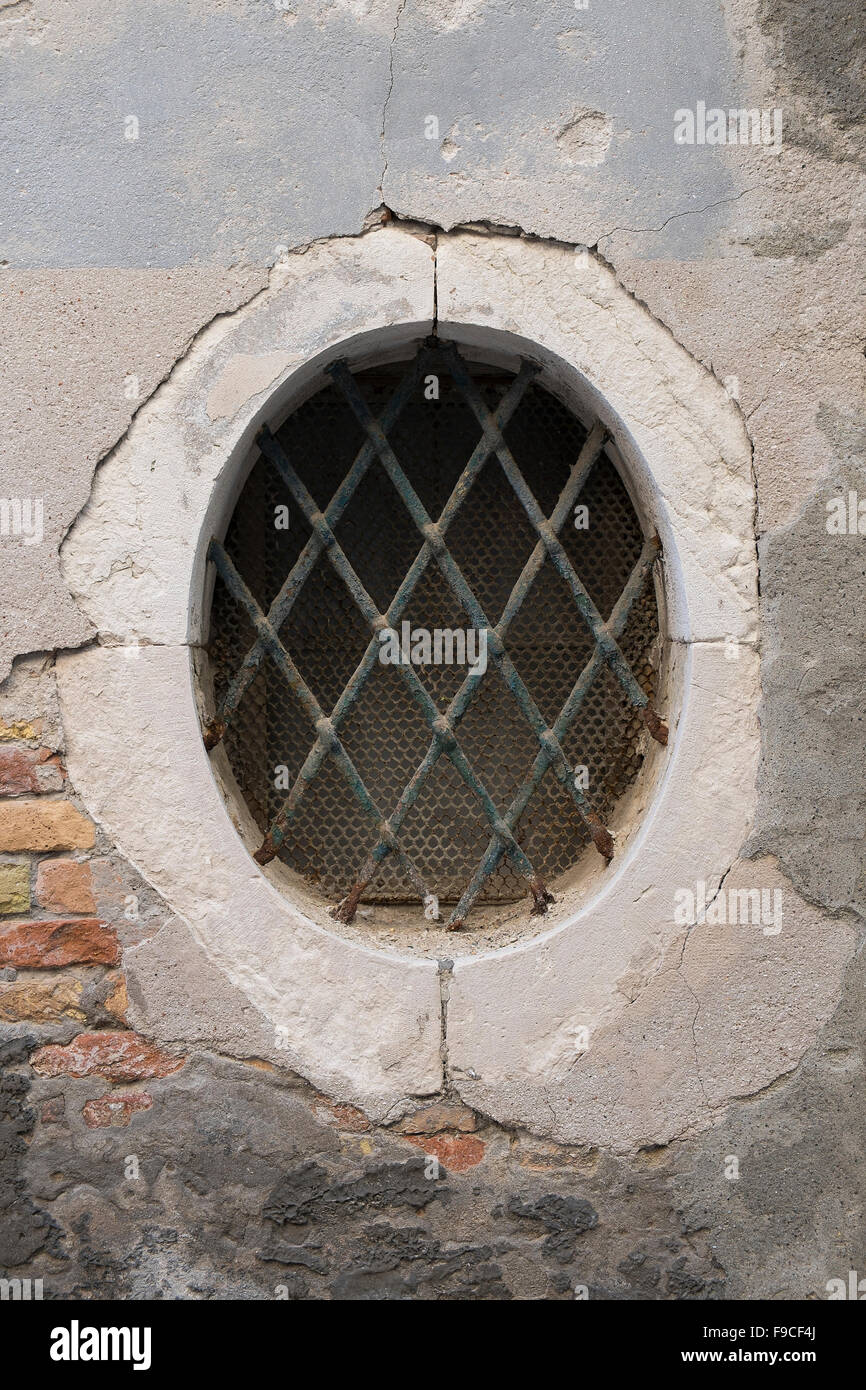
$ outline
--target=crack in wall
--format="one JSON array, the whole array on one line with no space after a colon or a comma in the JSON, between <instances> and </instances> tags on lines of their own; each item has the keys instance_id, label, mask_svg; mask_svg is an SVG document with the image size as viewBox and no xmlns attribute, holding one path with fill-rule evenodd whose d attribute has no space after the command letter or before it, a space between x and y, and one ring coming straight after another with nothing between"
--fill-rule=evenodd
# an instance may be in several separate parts
<instances>
[{"instance_id":1,"label":"crack in wall","mask_svg":"<svg viewBox=\"0 0 866 1390\"><path fill-rule=\"evenodd\" d=\"M380 132L380 147L382 159L382 171L378 187L378 191L383 194L385 178L388 168L385 141L387 114L393 91L394 83L394 51L398 36L400 21L408 0L400 0L396 13L394 26L389 48L389 81L382 112L382 120Z\"/></svg>"},{"instance_id":2,"label":"crack in wall","mask_svg":"<svg viewBox=\"0 0 866 1390\"><path fill-rule=\"evenodd\" d=\"M699 215L714 208L739 201L742 197L749 193L763 191L758 187L745 188L739 193L712 202L703 207L695 209L685 209L672 214L657 227L616 227L599 235L596 244L620 232L637 233L657 233L662 231L672 222L686 217Z\"/></svg>"},{"instance_id":3,"label":"crack in wall","mask_svg":"<svg viewBox=\"0 0 866 1390\"><path fill-rule=\"evenodd\" d=\"M452 1091L452 1080L450 1069L447 1030L448 1005L450 998L450 988L453 975L454 961L449 958L442 958L437 961L440 993L440 1022L441 1030L440 1053L443 1077L442 1090L446 1095Z\"/></svg>"}]
</instances>

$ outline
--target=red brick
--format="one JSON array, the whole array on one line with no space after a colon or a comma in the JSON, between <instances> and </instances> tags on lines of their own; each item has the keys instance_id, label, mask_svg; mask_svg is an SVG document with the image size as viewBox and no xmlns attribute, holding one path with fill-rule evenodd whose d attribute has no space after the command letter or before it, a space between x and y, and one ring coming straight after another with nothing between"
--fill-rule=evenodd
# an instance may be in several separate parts
<instances>
[{"instance_id":1,"label":"red brick","mask_svg":"<svg viewBox=\"0 0 866 1390\"><path fill-rule=\"evenodd\" d=\"M145 1092L121 1094L113 1092L102 1097L88 1101L83 1108L84 1123L89 1127L125 1127L129 1125L131 1115L137 1111L151 1108L153 1101L151 1096Z\"/></svg>"},{"instance_id":2,"label":"red brick","mask_svg":"<svg viewBox=\"0 0 866 1390\"><path fill-rule=\"evenodd\" d=\"M63 785L63 776L57 759L52 757L49 749L7 748L0 747L0 796L16 796L60 790Z\"/></svg>"},{"instance_id":3,"label":"red brick","mask_svg":"<svg viewBox=\"0 0 866 1390\"><path fill-rule=\"evenodd\" d=\"M61 920L19 922L0 931L0 965L24 969L52 969L74 964L94 964L115 965L119 959L120 950L115 931L98 919L63 919Z\"/></svg>"},{"instance_id":4,"label":"red brick","mask_svg":"<svg viewBox=\"0 0 866 1390\"><path fill-rule=\"evenodd\" d=\"M475 1166L484 1158L485 1144L477 1138L461 1134L449 1135L442 1134L437 1136L404 1135L408 1142L423 1150L427 1154L436 1157L447 1170L459 1172Z\"/></svg>"},{"instance_id":5,"label":"red brick","mask_svg":"<svg viewBox=\"0 0 866 1390\"><path fill-rule=\"evenodd\" d=\"M38 864L35 895L37 902L49 911L93 914L96 909L90 863L62 859L42 861Z\"/></svg>"},{"instance_id":6,"label":"red brick","mask_svg":"<svg viewBox=\"0 0 866 1390\"><path fill-rule=\"evenodd\" d=\"M48 1076L65 1075L75 1077L98 1075L112 1081L126 1082L155 1077L163 1077L181 1068L186 1058L170 1055L132 1031L107 1030L80 1034L69 1046L50 1045L40 1048L33 1054L32 1065L37 1074Z\"/></svg>"}]
</instances>

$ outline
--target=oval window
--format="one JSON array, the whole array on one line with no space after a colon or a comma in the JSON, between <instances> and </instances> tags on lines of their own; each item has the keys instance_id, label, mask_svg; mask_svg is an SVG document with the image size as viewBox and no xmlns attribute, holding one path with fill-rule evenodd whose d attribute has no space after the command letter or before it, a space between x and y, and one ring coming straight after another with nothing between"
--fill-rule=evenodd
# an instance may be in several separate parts
<instances>
[{"instance_id":1,"label":"oval window","mask_svg":"<svg viewBox=\"0 0 866 1390\"><path fill-rule=\"evenodd\" d=\"M332 915L348 923L362 904L394 907L421 902L428 918L462 926L471 910L529 900L533 914L542 914L560 882L588 852L609 860L615 852L608 826L643 762L648 732L664 742L667 730L653 708L660 658L659 617L651 575L659 544L646 535L598 424L589 428L538 382L528 361L515 373L464 358L453 345L427 340L409 360L351 374L343 360L328 368L332 382L257 440L259 451L222 542L210 545L217 574L209 644L217 712L205 735L209 748L222 740L237 784L262 834L258 863L277 857L332 902Z\"/></svg>"}]
</instances>

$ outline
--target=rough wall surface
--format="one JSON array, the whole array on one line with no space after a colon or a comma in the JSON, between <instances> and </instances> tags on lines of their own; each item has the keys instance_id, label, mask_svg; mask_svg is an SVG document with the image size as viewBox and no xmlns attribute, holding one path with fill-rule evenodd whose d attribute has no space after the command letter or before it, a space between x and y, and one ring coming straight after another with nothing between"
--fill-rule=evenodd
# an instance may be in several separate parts
<instances>
[{"instance_id":1,"label":"rough wall surface","mask_svg":"<svg viewBox=\"0 0 866 1390\"><path fill-rule=\"evenodd\" d=\"M864 450L863 13L844 0L755 0L578 7L494 0L320 0L308 6L238 0L105 6L29 0L0 6L0 56L13 102L5 117L0 304L4 361L2 499L42 498L45 530L38 545L5 526L0 547L0 1059L0 1274L44 1277L47 1297L440 1298L610 1298L825 1297L826 1282L864 1264L863 1183L864 646L866 599ZM131 419L202 333L267 287L274 265L319 239L360 235L383 205L424 232L478 222L588 248L736 401L753 447L762 619L758 811L727 885L780 886L790 931L744 939L729 928L704 951L693 933L677 968L635 999L632 1055L658 1047L652 990L692 992L687 1080L715 1110L712 1126L624 1153L557 1142L540 1115L535 1133L488 1119L482 1088L414 1096L374 1122L338 1094L324 1095L291 1070L273 1032L85 811L68 777L53 654L99 639L62 577L57 550L90 495L95 469L122 441ZM781 146L675 145L674 111L699 104L782 111ZM816 959L832 989L801 1036ZM763 988L768 951L783 954L788 990ZM723 986L732 958L746 959L738 990ZM844 499L845 528L827 529L833 500ZM723 1026L730 1042L722 1057L709 1042Z\"/></svg>"}]
</instances>

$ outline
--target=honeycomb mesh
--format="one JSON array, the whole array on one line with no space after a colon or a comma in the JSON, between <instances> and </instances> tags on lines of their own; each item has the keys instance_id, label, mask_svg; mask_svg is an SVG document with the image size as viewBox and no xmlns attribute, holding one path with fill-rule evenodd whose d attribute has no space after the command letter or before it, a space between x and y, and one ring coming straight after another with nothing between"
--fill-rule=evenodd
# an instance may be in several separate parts
<instances>
[{"instance_id":1,"label":"honeycomb mesh","mask_svg":"<svg viewBox=\"0 0 866 1390\"><path fill-rule=\"evenodd\" d=\"M225 735L224 745L240 790L263 833L274 818L316 737L309 721L270 658L265 658ZM537 538L496 457L488 460L447 532L447 545L492 625L496 623ZM395 668L376 663L339 735L382 815L390 815L430 745L431 731ZM568 587L547 558L506 639L506 649L545 719L553 724L594 647ZM399 841L441 902L456 902L490 842L490 827L477 798L443 755L404 822ZM324 710L330 713L365 652L371 633L343 583L322 553L280 631L281 640ZM336 901L347 892L376 840L376 829L362 812L332 759L326 757L279 852L283 861ZM398 460L431 516L438 517L480 437L478 422L444 371L436 401L419 388L388 436ZM568 556L604 619L608 617L642 551L643 532L617 470L602 453L578 500L589 508L589 529L577 530L570 517L559 534ZM269 461L261 457L250 472L227 533L225 549L266 612L311 533ZM335 535L379 609L385 612L421 547L422 539L379 460L375 460L335 529ZM604 821L639 771L642 723L614 677L604 666L562 744L571 765L588 768L587 799ZM461 748L503 814L532 768L539 745L492 661L457 731ZM361 427L337 387L322 388L291 416L277 433L280 443L319 507L324 511L365 440ZM532 383L503 434L543 513L549 517L585 439L585 428L554 396ZM515 838L548 883L574 865L590 838L571 800L549 770L515 828ZM212 605L210 654L218 700L256 638L250 621L220 583ZM651 582L632 607L620 646L646 696L655 694L658 614ZM414 627L464 629L473 625L432 562L403 613ZM417 894L392 854L364 894L366 902L417 902ZM407 367L398 366L359 373L356 382L378 419ZM466 667L429 664L415 669L442 713L462 683ZM509 902L526 896L526 885L505 855L479 896L478 903ZM495 409L514 377L476 365L471 374L488 408ZM276 507L289 505L289 530L275 528Z\"/></svg>"}]
</instances>

